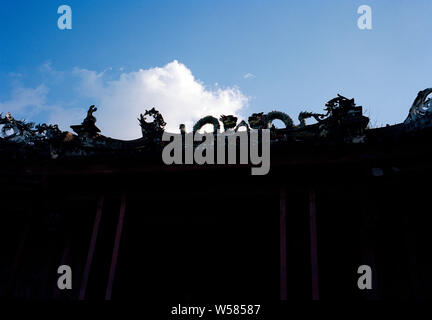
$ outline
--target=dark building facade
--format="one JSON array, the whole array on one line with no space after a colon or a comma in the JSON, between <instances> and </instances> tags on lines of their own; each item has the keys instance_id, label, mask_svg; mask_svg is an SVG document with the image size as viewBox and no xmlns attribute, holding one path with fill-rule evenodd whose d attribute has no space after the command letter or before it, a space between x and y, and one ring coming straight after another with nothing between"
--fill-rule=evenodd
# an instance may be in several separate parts
<instances>
[{"instance_id":1,"label":"dark building facade","mask_svg":"<svg viewBox=\"0 0 432 320\"><path fill-rule=\"evenodd\" d=\"M153 108L139 118L144 137L131 141L114 140L101 135L93 115L97 108L92 106L82 124L71 127L75 133L61 131L54 125L34 125L15 120L10 114L1 118L5 131L0 143L1 162L2 214L0 288L0 296L30 299L133 299L146 298L191 301L207 301L217 299L242 299L246 301L336 299L429 299L432 279L428 270L432 267L428 252L430 238L428 213L429 191L422 183L430 180L432 159L429 146L431 139L430 88L419 92L405 123L374 129L367 128L368 120L353 100L339 96L326 104L326 114L304 112L299 115L300 125L295 125L285 113L252 114L247 124L230 115L221 118L225 130L270 130L271 141L271 170L266 176L252 176L248 164L204 165L165 165L160 155L167 142L161 141L165 124L161 115ZM372 290L359 290L357 268L362 265L370 265L373 275ZM69 265L72 271L72 290L58 290L59 265ZM193 129L194 133L207 123L219 126L218 118L205 117ZM286 128L276 129L271 124L277 118L284 123ZM314 117L316 124L306 126L305 119ZM155 121L146 122L149 115Z\"/></svg>"}]
</instances>

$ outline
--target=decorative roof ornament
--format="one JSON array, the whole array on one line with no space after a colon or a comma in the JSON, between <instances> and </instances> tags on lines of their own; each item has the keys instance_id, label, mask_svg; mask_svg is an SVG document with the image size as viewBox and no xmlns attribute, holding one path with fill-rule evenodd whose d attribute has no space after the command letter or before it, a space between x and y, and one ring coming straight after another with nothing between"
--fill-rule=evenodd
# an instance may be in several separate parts
<instances>
[{"instance_id":1,"label":"decorative roof ornament","mask_svg":"<svg viewBox=\"0 0 432 320\"><path fill-rule=\"evenodd\" d=\"M265 126L265 116L263 112L259 112L261 113L254 113L250 116L249 116L248 120L250 128L255 129L263 129Z\"/></svg>"},{"instance_id":2,"label":"decorative roof ornament","mask_svg":"<svg viewBox=\"0 0 432 320\"><path fill-rule=\"evenodd\" d=\"M293 122L290 116L283 112L279 111L272 111L265 115L266 128L270 129L275 127L272 124L274 120L279 120L283 122L285 126L285 128L293 128L294 126Z\"/></svg>"},{"instance_id":3,"label":"decorative roof ornament","mask_svg":"<svg viewBox=\"0 0 432 320\"><path fill-rule=\"evenodd\" d=\"M213 116L209 115L198 120L193 127L193 134L207 124L212 124L215 137L219 134L221 122L225 131L237 132L241 127L245 127L247 132L254 130L270 129L270 143L288 147L298 143L327 144L363 143L368 140L373 141L383 141L389 137L393 139L404 134L432 127L432 87L419 92L411 107L407 118L403 123L378 129L367 129L369 118L363 115L361 106L356 106L354 99L349 99L339 94L325 104L325 113L301 112L298 116L299 124L294 124L291 118L286 113L279 111L253 113L248 119L247 123L244 119L237 124L238 118L233 115L221 115L219 120ZM87 111L87 115L81 124L70 126L78 135L67 131L63 131L56 125L42 123L35 126L34 123L14 119L10 113L0 115L0 145L9 152L11 157L16 157L18 153L26 157L31 154L37 157L50 154L51 158L104 156L110 156L123 154L127 156L146 153L161 151L165 144L162 139L166 124L161 113L154 108L147 110L138 118L142 133L142 138L126 141L111 138L101 135L94 116L97 109L93 104ZM277 128L272 124L277 119L284 123L284 128ZM186 129L183 123L179 128L182 136L186 135ZM316 122L306 126L307 118L314 118ZM146 117L152 117L153 121L148 121Z\"/></svg>"},{"instance_id":4,"label":"decorative roof ornament","mask_svg":"<svg viewBox=\"0 0 432 320\"><path fill-rule=\"evenodd\" d=\"M312 117L319 123L329 114L321 114L309 112L300 112L298 116L298 119L300 123L299 126L303 128L304 126L305 128L306 124L305 119L312 118Z\"/></svg>"},{"instance_id":5,"label":"decorative roof ornament","mask_svg":"<svg viewBox=\"0 0 432 320\"><path fill-rule=\"evenodd\" d=\"M4 125L1 130L1 134L3 138L9 141L20 143L33 143L35 136L34 123L32 122L27 123L25 120L15 120L9 111L3 118L0 112L0 125Z\"/></svg>"},{"instance_id":6,"label":"decorative roof ornament","mask_svg":"<svg viewBox=\"0 0 432 320\"><path fill-rule=\"evenodd\" d=\"M256 129L269 129L274 128L273 123L274 120L279 120L283 122L286 128L293 128L294 126L293 122L290 116L283 112L279 111L272 111L264 115L264 112L258 113L253 113L248 119L249 124L251 128Z\"/></svg>"},{"instance_id":7,"label":"decorative roof ornament","mask_svg":"<svg viewBox=\"0 0 432 320\"><path fill-rule=\"evenodd\" d=\"M161 143L163 133L165 129L166 123L163 118L159 111L157 111L154 107L149 110L145 110L145 114L140 114L138 120L141 127L142 134L144 141L147 146L154 146ZM147 119L147 115L153 117L153 121L148 123Z\"/></svg>"},{"instance_id":8,"label":"decorative roof ornament","mask_svg":"<svg viewBox=\"0 0 432 320\"><path fill-rule=\"evenodd\" d=\"M405 124L409 124L422 118L431 113L432 109L432 88L428 88L418 92L417 96L414 101L410 109L407 117L404 122Z\"/></svg>"},{"instance_id":9,"label":"decorative roof ornament","mask_svg":"<svg viewBox=\"0 0 432 320\"><path fill-rule=\"evenodd\" d=\"M237 117L236 117L232 115L224 116L226 115L221 115L219 120L222 121L223 125L225 131L232 129L236 126L237 121Z\"/></svg>"},{"instance_id":10,"label":"decorative roof ornament","mask_svg":"<svg viewBox=\"0 0 432 320\"><path fill-rule=\"evenodd\" d=\"M101 131L100 130L95 124L96 123L96 119L93 115L93 113L97 111L97 107L93 105L88 108L87 116L83 121L81 125L74 125L70 126L78 135L80 137L89 138L93 139L99 136Z\"/></svg>"},{"instance_id":11,"label":"decorative roof ornament","mask_svg":"<svg viewBox=\"0 0 432 320\"><path fill-rule=\"evenodd\" d=\"M238 132L238 131L241 127L245 127L247 132L250 132L250 128L248 124L243 120L235 127L234 131L237 132Z\"/></svg>"},{"instance_id":12,"label":"decorative roof ornament","mask_svg":"<svg viewBox=\"0 0 432 320\"><path fill-rule=\"evenodd\" d=\"M356 106L354 99L350 99L338 94L336 97L328 101L325 105L326 115L317 115L320 132L320 136L323 138L328 138L336 140L342 139L342 141L347 142L358 143L365 142L365 130L369 122L369 118L363 115L362 110L362 106Z\"/></svg>"},{"instance_id":13,"label":"decorative roof ornament","mask_svg":"<svg viewBox=\"0 0 432 320\"><path fill-rule=\"evenodd\" d=\"M204 125L208 124L212 124L213 126L213 133L216 134L220 128L219 120L214 117L209 115L202 118L193 126L193 131L194 133L200 130Z\"/></svg>"}]
</instances>

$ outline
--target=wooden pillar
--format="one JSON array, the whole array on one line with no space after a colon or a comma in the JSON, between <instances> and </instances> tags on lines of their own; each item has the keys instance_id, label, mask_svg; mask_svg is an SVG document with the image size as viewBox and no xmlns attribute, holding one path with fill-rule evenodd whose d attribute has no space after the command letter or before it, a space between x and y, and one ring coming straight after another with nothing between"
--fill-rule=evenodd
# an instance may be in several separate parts
<instances>
[{"instance_id":1,"label":"wooden pillar","mask_svg":"<svg viewBox=\"0 0 432 320\"><path fill-rule=\"evenodd\" d=\"M285 187L280 187L280 300L287 300L287 258L286 237L286 192Z\"/></svg>"},{"instance_id":2,"label":"wooden pillar","mask_svg":"<svg viewBox=\"0 0 432 320\"><path fill-rule=\"evenodd\" d=\"M318 262L317 241L317 237L316 214L316 194L314 189L310 189L309 194L309 209L310 231L310 241L311 263L311 268L312 290L312 300L319 300L319 289L318 266Z\"/></svg>"},{"instance_id":3,"label":"wooden pillar","mask_svg":"<svg viewBox=\"0 0 432 320\"><path fill-rule=\"evenodd\" d=\"M376 300L380 299L380 296L378 284L378 271L376 263L377 238L378 217L380 216L380 202L382 201L382 197L379 191L383 186L379 185L372 188L368 188L365 190L355 190L360 196L367 201L362 202L362 210L360 211L362 219L362 233L363 237L362 242L363 246L362 263L371 267L372 271L372 290L362 290L362 296L364 295L369 300Z\"/></svg>"},{"instance_id":4,"label":"wooden pillar","mask_svg":"<svg viewBox=\"0 0 432 320\"><path fill-rule=\"evenodd\" d=\"M37 212L38 206L43 206L45 202L44 194L46 193L47 187L47 180L45 175L41 177L40 182L31 191L31 195L28 203L29 203L28 213L26 215L26 220L23 228L21 232L20 238L17 250L14 257L7 283L6 291L6 295L14 296L16 294L14 292L16 284L18 274L19 270L22 265L23 257L28 240L29 235L32 230L34 216Z\"/></svg>"},{"instance_id":5,"label":"wooden pillar","mask_svg":"<svg viewBox=\"0 0 432 320\"><path fill-rule=\"evenodd\" d=\"M7 294L14 296L14 292L18 270L22 262L22 258L27 238L30 231L30 227L32 216L32 212L31 210L27 217L27 221L21 233L20 239L16 253L14 257L13 263L11 269L8 279L7 290Z\"/></svg>"},{"instance_id":6,"label":"wooden pillar","mask_svg":"<svg viewBox=\"0 0 432 320\"><path fill-rule=\"evenodd\" d=\"M94 224L91 238L87 258L85 268L83 274L79 296L79 300L85 299L86 290L90 271L95 249L96 241L101 219L104 199L104 195L100 195L98 199L97 206L96 214Z\"/></svg>"},{"instance_id":7,"label":"wooden pillar","mask_svg":"<svg viewBox=\"0 0 432 320\"><path fill-rule=\"evenodd\" d=\"M126 195L124 192L121 197L121 201L120 208L119 217L117 225L116 235L114 245L111 264L109 275L108 282L105 299L107 300L111 300L112 292L114 281L115 274L119 251L121 236L122 232L125 213L126 205Z\"/></svg>"}]
</instances>

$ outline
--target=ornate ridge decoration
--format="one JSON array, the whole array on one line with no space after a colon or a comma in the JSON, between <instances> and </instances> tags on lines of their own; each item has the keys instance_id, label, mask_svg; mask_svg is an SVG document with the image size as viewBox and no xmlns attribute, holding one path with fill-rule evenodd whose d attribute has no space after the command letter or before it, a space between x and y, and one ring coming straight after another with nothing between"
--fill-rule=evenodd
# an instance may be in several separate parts
<instances>
[{"instance_id":1,"label":"ornate ridge decoration","mask_svg":"<svg viewBox=\"0 0 432 320\"><path fill-rule=\"evenodd\" d=\"M237 132L238 132L239 128L241 127L245 127L247 132L251 131L250 130L250 128L248 124L243 120L235 127L234 131Z\"/></svg>"},{"instance_id":2,"label":"ornate ridge decoration","mask_svg":"<svg viewBox=\"0 0 432 320\"><path fill-rule=\"evenodd\" d=\"M142 135L144 140L147 145L152 145L159 144L161 141L163 133L165 129L166 123L163 118L159 111L157 111L154 107L149 110L145 110L145 114L140 114L140 118L138 118L139 123L141 127ZM150 116L153 117L153 122L147 122L146 116Z\"/></svg>"},{"instance_id":3,"label":"ornate ridge decoration","mask_svg":"<svg viewBox=\"0 0 432 320\"><path fill-rule=\"evenodd\" d=\"M25 143L33 146L36 143L47 141L58 141L67 140L71 138L70 132L62 132L58 127L58 125L39 124L35 126L33 122L27 122L24 120L15 120L9 112L3 118L0 112L0 125L4 125L1 130L2 139L16 143Z\"/></svg>"},{"instance_id":4,"label":"ornate ridge decoration","mask_svg":"<svg viewBox=\"0 0 432 320\"><path fill-rule=\"evenodd\" d=\"M259 113L254 113L250 116L249 116L248 120L250 128L255 129L261 129L265 127L265 116L262 111Z\"/></svg>"},{"instance_id":5,"label":"ornate ridge decoration","mask_svg":"<svg viewBox=\"0 0 432 320\"><path fill-rule=\"evenodd\" d=\"M163 132L166 125L166 123L163 118L159 111L157 111L153 106L153 108L149 110L145 110L145 114L140 114L140 118L138 118L142 131L143 137L149 134L158 133ZM150 116L153 117L154 121L152 122L147 122L146 120L146 116Z\"/></svg>"},{"instance_id":6,"label":"ornate ridge decoration","mask_svg":"<svg viewBox=\"0 0 432 320\"><path fill-rule=\"evenodd\" d=\"M272 128L272 122L275 120L280 120L285 124L285 128L293 128L294 126L294 124L292 120L286 113L278 111L272 111L267 114L266 114L265 118L267 123L267 128Z\"/></svg>"},{"instance_id":7,"label":"ornate ridge decoration","mask_svg":"<svg viewBox=\"0 0 432 320\"><path fill-rule=\"evenodd\" d=\"M414 122L426 116L431 114L432 108L432 98L431 94L432 92L432 88L427 88L427 89L419 91L416 98L413 103L410 109L407 117L403 123L407 124Z\"/></svg>"},{"instance_id":8,"label":"ornate ridge decoration","mask_svg":"<svg viewBox=\"0 0 432 320\"><path fill-rule=\"evenodd\" d=\"M34 123L32 122L28 123L24 120L20 121L13 118L9 111L3 118L1 113L0 116L0 125L3 125L1 132L2 136L13 142L17 142L18 143L23 142L27 142L32 143L37 131L34 128Z\"/></svg>"},{"instance_id":9,"label":"ornate ridge decoration","mask_svg":"<svg viewBox=\"0 0 432 320\"><path fill-rule=\"evenodd\" d=\"M300 112L298 118L299 122L300 122L299 126L303 128L304 126L305 128L306 124L305 119L307 119L313 117L318 123L322 121L327 115L328 114L322 114L307 112Z\"/></svg>"},{"instance_id":10,"label":"ornate ridge decoration","mask_svg":"<svg viewBox=\"0 0 432 320\"><path fill-rule=\"evenodd\" d=\"M276 111L272 111L267 114L259 113L253 113L248 119L250 127L254 129L270 129L274 126L272 124L274 120L281 120L284 124L286 128L293 128L294 126L292 119L284 112Z\"/></svg>"},{"instance_id":11,"label":"ornate ridge decoration","mask_svg":"<svg viewBox=\"0 0 432 320\"><path fill-rule=\"evenodd\" d=\"M220 128L220 126L219 121L214 117L209 115L202 118L193 126L193 131L194 133L201 129L204 125L208 124L212 124L214 129L214 131L215 135Z\"/></svg>"},{"instance_id":12,"label":"ornate ridge decoration","mask_svg":"<svg viewBox=\"0 0 432 320\"><path fill-rule=\"evenodd\" d=\"M97 111L97 109L93 104L91 107L90 105L88 112L87 111L87 116L83 121L81 125L72 125L71 128L80 136L93 139L99 136L100 130L95 124L96 123L96 119L93 115L93 113Z\"/></svg>"},{"instance_id":13,"label":"ornate ridge decoration","mask_svg":"<svg viewBox=\"0 0 432 320\"><path fill-rule=\"evenodd\" d=\"M237 121L237 117L236 117L232 115L224 116L226 115L221 115L220 120L221 121L222 121L224 128L225 131L231 129L233 129L236 125Z\"/></svg>"},{"instance_id":14,"label":"ornate ridge decoration","mask_svg":"<svg viewBox=\"0 0 432 320\"><path fill-rule=\"evenodd\" d=\"M20 145L38 150L48 147L52 159L63 154L80 156L84 155L95 154L102 151L111 153L115 150L154 150L163 148L162 136L165 130L166 123L159 111L154 108L147 110L139 116L138 120L141 127L142 137L135 140L127 141L113 139L103 136L100 130L96 125L94 114L98 109L93 105L87 110L87 115L80 125L72 125L71 127L75 133L60 130L57 125L38 124L14 119L10 113L0 115L1 136L0 145ZM338 95L325 104L325 113L300 112L298 116L299 124L295 125L290 117L285 112L277 111L254 113L248 118L248 122L242 120L238 123L238 118L233 115L221 115L219 120L211 115L206 116L197 121L193 127L194 134L206 124L213 124L213 132L216 136L220 129L220 120L225 131L237 132L241 127L245 127L247 132L254 130L270 129L272 143L285 141L291 143L295 143L299 141L329 141L347 143L361 143L366 141L366 129L369 119L363 115L361 106L356 106L353 99ZM432 87L419 92L410 109L407 119L401 124L393 126L392 132L406 132L432 126L432 99L428 96L432 95ZM276 120L284 122L284 128L278 129L272 123ZM309 118L315 119L316 123L307 125L305 120ZM186 130L185 125L180 124L180 133L185 134ZM146 117L152 117L153 121L149 122Z\"/></svg>"}]
</instances>

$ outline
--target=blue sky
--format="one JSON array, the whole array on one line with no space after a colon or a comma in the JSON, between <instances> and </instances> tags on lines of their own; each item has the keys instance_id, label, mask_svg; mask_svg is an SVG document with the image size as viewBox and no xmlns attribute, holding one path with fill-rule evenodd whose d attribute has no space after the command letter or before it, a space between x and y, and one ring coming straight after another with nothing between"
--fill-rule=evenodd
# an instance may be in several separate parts
<instances>
[{"instance_id":1,"label":"blue sky","mask_svg":"<svg viewBox=\"0 0 432 320\"><path fill-rule=\"evenodd\" d=\"M114 136L132 138L139 130L125 132L129 126L137 126L136 116L152 104L160 103L162 111L173 114L169 124L172 129L182 121L189 125L207 111L216 116L230 111L244 117L254 112L277 109L288 113L296 123L298 112L306 110L320 112L324 103L338 93L356 99L357 104L363 105L374 126L403 122L418 91L431 86L432 48L432 1L347 1L287 1L227 0L211 1L138 1L84 0L43 1L3 0L0 4L0 112L11 111L15 117L40 122L59 122L63 130L81 120L90 103L98 105L98 125ZM57 8L64 3L72 8L72 30L58 30L57 25ZM364 3L372 8L372 30L360 30L357 26L357 8ZM155 76L163 88L153 89ZM198 110L201 103L204 110Z\"/></svg>"}]
</instances>

